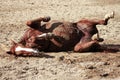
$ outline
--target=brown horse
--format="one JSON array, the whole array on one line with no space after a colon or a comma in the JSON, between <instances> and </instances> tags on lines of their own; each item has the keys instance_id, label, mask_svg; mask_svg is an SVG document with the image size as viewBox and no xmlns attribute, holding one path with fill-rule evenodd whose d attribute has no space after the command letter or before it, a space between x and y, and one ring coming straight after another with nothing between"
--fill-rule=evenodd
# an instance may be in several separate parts
<instances>
[{"instance_id":1,"label":"brown horse","mask_svg":"<svg viewBox=\"0 0 120 80\"><path fill-rule=\"evenodd\" d=\"M50 17L41 17L35 20L31 20L26 23L30 28L27 30L21 39L18 43L13 42L13 44L10 50L10 53L17 55L31 55L37 53L39 53L39 51L48 51L52 52L63 51L67 51L72 50L76 52L80 52L93 51L100 50L101 48L101 46L99 44L100 41L103 41L103 39L99 37L98 28L97 30L96 25L107 25L109 19L114 17L114 13L113 12L109 14L106 14L104 19L101 20L97 19L91 20L87 19L83 19L77 22L70 22L54 21L56 20L50 21ZM95 34L97 34L97 38L93 40L92 41L92 36ZM45 24L41 25L41 21L46 22Z\"/></svg>"}]
</instances>

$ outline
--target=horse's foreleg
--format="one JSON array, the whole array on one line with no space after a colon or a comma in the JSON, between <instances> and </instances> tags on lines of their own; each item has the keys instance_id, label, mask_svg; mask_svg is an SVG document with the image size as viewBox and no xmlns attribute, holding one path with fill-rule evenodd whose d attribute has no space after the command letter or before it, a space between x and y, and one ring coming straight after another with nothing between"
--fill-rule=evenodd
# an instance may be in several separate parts
<instances>
[{"instance_id":1,"label":"horse's foreleg","mask_svg":"<svg viewBox=\"0 0 120 80\"><path fill-rule=\"evenodd\" d=\"M30 26L31 28L35 28L37 26L38 29L41 25L41 21L46 22L50 21L51 18L49 17L42 17L32 20L30 20L26 22L26 25Z\"/></svg>"},{"instance_id":2,"label":"horse's foreleg","mask_svg":"<svg viewBox=\"0 0 120 80\"><path fill-rule=\"evenodd\" d=\"M44 39L48 39L46 40L53 38L54 38L54 34L50 32L46 33L44 33L40 35L39 35L35 38L40 39L38 38L42 39L40 38Z\"/></svg>"}]
</instances>

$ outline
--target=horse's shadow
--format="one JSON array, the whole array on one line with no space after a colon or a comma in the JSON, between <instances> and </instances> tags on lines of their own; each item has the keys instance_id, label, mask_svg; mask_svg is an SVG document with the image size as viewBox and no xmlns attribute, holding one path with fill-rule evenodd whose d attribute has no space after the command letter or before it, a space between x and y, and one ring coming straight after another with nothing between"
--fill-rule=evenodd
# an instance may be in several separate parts
<instances>
[{"instance_id":1,"label":"horse's shadow","mask_svg":"<svg viewBox=\"0 0 120 80\"><path fill-rule=\"evenodd\" d=\"M120 44L101 44L101 45L105 50L107 50L105 49L110 50L110 52L120 52Z\"/></svg>"},{"instance_id":2,"label":"horse's shadow","mask_svg":"<svg viewBox=\"0 0 120 80\"><path fill-rule=\"evenodd\" d=\"M35 57L44 58L42 57L47 58L56 58L53 56L49 55L44 52L40 52L36 54L34 54L31 56L29 57Z\"/></svg>"},{"instance_id":3,"label":"horse's shadow","mask_svg":"<svg viewBox=\"0 0 120 80\"><path fill-rule=\"evenodd\" d=\"M96 52L103 52L104 51L113 53L118 52L120 52L120 44L102 44L100 45L104 48L103 49L102 51L95 51ZM21 54L21 57L32 57L45 58L55 58L55 56L52 56L45 53L49 53L47 52L39 52L41 53L34 54L30 56L22 56ZM69 53L70 52L71 53L75 53L72 51L66 51ZM8 52L7 52L8 54L10 53ZM17 55L16 57L18 57ZM57 53L57 52L56 51L56 53ZM86 52L85 51L85 53L86 53ZM19 56L20 56L20 55L19 54ZM93 51L93 52L94 52L94 51Z\"/></svg>"},{"instance_id":4,"label":"horse's shadow","mask_svg":"<svg viewBox=\"0 0 120 80\"><path fill-rule=\"evenodd\" d=\"M36 53L28 56L29 55L24 56L26 55L15 55L15 57L32 57L45 58L56 58L53 56L49 55L44 52L38 52L40 53ZM6 53L12 55L8 50Z\"/></svg>"},{"instance_id":5,"label":"horse's shadow","mask_svg":"<svg viewBox=\"0 0 120 80\"><path fill-rule=\"evenodd\" d=\"M103 49L101 52L104 52L102 51L113 53L120 52L120 44L102 44L100 45L104 48ZM56 58L53 56L51 56L45 53L49 53L47 52L43 52L40 54L33 57L39 57L52 58ZM74 51L67 51L67 53L74 53ZM100 52L99 50L95 52ZM54 53L58 53L58 54L60 53L56 52ZM93 50L93 52L94 52L94 51ZM79 52L78 51L78 53L79 53Z\"/></svg>"}]
</instances>

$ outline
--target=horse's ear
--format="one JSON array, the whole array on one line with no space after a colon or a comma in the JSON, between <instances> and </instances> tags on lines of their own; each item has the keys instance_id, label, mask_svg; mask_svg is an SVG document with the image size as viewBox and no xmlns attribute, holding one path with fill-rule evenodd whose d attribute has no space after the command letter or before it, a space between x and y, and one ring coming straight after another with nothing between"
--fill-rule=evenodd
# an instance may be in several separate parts
<instances>
[{"instance_id":1,"label":"horse's ear","mask_svg":"<svg viewBox=\"0 0 120 80\"><path fill-rule=\"evenodd\" d=\"M15 41L11 40L12 45L16 45L17 43Z\"/></svg>"},{"instance_id":2,"label":"horse's ear","mask_svg":"<svg viewBox=\"0 0 120 80\"><path fill-rule=\"evenodd\" d=\"M12 45L9 52L8 50L7 53L9 54L14 54L15 52L15 47L17 44L15 41L11 40L11 45Z\"/></svg>"},{"instance_id":3,"label":"horse's ear","mask_svg":"<svg viewBox=\"0 0 120 80\"><path fill-rule=\"evenodd\" d=\"M33 23L31 21L27 21L26 24L28 26L29 26Z\"/></svg>"}]
</instances>

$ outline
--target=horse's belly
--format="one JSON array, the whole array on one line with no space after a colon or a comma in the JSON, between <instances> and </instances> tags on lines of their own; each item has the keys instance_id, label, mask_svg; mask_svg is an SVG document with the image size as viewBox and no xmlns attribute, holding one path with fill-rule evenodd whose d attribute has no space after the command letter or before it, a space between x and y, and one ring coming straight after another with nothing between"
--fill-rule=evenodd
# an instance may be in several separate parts
<instances>
[{"instance_id":1,"label":"horse's belly","mask_svg":"<svg viewBox=\"0 0 120 80\"><path fill-rule=\"evenodd\" d=\"M81 38L81 34L79 33L77 29L72 26L68 24L69 25L60 25L54 29L52 33L55 35L54 39L63 46L60 47L58 46L53 43L52 42L50 47L49 45L49 49L52 51L61 51L65 50L63 51L70 50L79 42Z\"/></svg>"}]
</instances>

